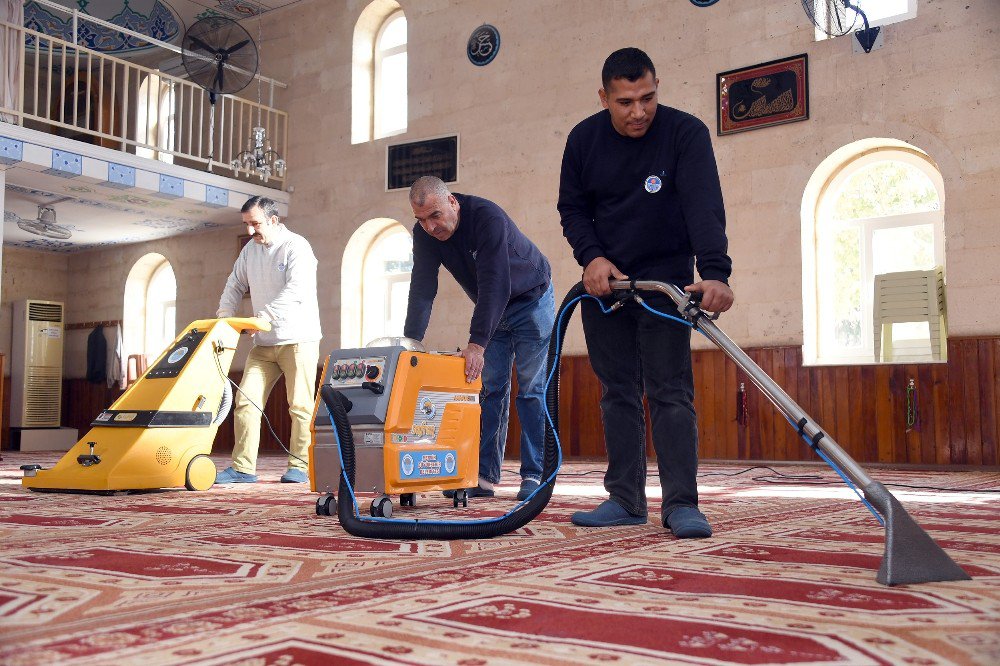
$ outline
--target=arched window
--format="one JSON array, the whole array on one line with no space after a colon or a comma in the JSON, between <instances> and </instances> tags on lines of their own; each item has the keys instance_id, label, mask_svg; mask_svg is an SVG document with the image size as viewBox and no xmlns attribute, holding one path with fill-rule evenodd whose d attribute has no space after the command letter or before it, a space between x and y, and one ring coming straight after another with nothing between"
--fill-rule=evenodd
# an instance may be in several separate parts
<instances>
[{"instance_id":1,"label":"arched window","mask_svg":"<svg viewBox=\"0 0 1000 666\"><path fill-rule=\"evenodd\" d=\"M805 360L817 363L863 363L875 361L875 276L912 271L930 271L945 265L944 240L944 193L942 176L924 152L904 145L881 145L854 153L826 176L816 198L812 223L805 219L803 235ZM928 339L928 322L893 324L892 338L902 340ZM823 164L813 178L822 177Z\"/></svg>"},{"instance_id":2,"label":"arched window","mask_svg":"<svg viewBox=\"0 0 1000 666\"><path fill-rule=\"evenodd\" d=\"M176 278L170 263L162 254L150 253L140 258L132 268L126 280L124 304L123 341L125 354L129 356L141 355L151 365L176 336Z\"/></svg>"},{"instance_id":3,"label":"arched window","mask_svg":"<svg viewBox=\"0 0 1000 666\"><path fill-rule=\"evenodd\" d=\"M153 272L146 290L146 337L145 351L148 359L152 361L167 348L176 336L176 280L171 265L165 259Z\"/></svg>"},{"instance_id":4,"label":"arched window","mask_svg":"<svg viewBox=\"0 0 1000 666\"><path fill-rule=\"evenodd\" d=\"M374 138L380 138L405 132L407 125L407 21L402 11L397 11L388 18L380 29L375 42L374 75L375 100L374 105Z\"/></svg>"},{"instance_id":5,"label":"arched window","mask_svg":"<svg viewBox=\"0 0 1000 666\"><path fill-rule=\"evenodd\" d=\"M137 146L136 151L137 156L173 163L173 155L169 151L174 150L176 111L174 82L150 73L140 85L137 97L137 115L136 124L137 140L154 148Z\"/></svg>"},{"instance_id":6,"label":"arched window","mask_svg":"<svg viewBox=\"0 0 1000 666\"><path fill-rule=\"evenodd\" d=\"M402 336L405 319L413 261L412 250L412 237L407 229L393 219L377 218L367 222L358 229L347 244L342 265L341 299L341 347L361 347L376 338L386 336Z\"/></svg>"},{"instance_id":7,"label":"arched window","mask_svg":"<svg viewBox=\"0 0 1000 666\"><path fill-rule=\"evenodd\" d=\"M352 56L352 143L360 143L404 132L407 126L407 21L397 0L372 0L360 14L354 30Z\"/></svg>"}]
</instances>

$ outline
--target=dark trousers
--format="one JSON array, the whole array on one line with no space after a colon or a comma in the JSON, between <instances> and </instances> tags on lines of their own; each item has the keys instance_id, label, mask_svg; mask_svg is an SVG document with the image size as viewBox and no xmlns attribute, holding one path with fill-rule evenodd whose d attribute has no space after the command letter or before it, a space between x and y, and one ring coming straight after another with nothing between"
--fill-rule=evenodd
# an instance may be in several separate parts
<instances>
[{"instance_id":1,"label":"dark trousers","mask_svg":"<svg viewBox=\"0 0 1000 666\"><path fill-rule=\"evenodd\" d=\"M604 315L592 299L581 302L583 325L591 364L602 385L601 408L608 462L604 485L611 499L635 515L646 515L646 425L642 399L644 391L649 404L654 447L663 494L662 517L681 505L697 506L697 421L693 403L694 396L689 327L650 313L631 301L614 313ZM674 315L676 308L664 301L649 300L650 307Z\"/></svg>"}]
</instances>

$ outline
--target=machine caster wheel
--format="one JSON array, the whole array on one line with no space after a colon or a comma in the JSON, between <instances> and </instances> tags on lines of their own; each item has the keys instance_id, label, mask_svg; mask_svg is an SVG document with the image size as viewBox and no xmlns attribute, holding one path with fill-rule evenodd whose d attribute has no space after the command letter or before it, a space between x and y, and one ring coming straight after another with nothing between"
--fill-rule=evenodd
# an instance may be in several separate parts
<instances>
[{"instance_id":1,"label":"machine caster wheel","mask_svg":"<svg viewBox=\"0 0 1000 666\"><path fill-rule=\"evenodd\" d=\"M411 507L416 506L416 493L405 493L400 496L400 507L407 506Z\"/></svg>"},{"instance_id":2,"label":"machine caster wheel","mask_svg":"<svg viewBox=\"0 0 1000 666\"><path fill-rule=\"evenodd\" d=\"M453 505L456 509L460 503L464 507L468 507L468 495L466 489L462 488L463 489L457 489L453 498Z\"/></svg>"},{"instance_id":3,"label":"machine caster wheel","mask_svg":"<svg viewBox=\"0 0 1000 666\"><path fill-rule=\"evenodd\" d=\"M185 478L185 487L191 491L204 491L209 489L214 485L217 472L217 468L209 456L204 454L200 454L193 457L189 462L186 469Z\"/></svg>"},{"instance_id":4,"label":"machine caster wheel","mask_svg":"<svg viewBox=\"0 0 1000 666\"><path fill-rule=\"evenodd\" d=\"M372 517L390 518L392 514L392 501L386 496L382 496L372 501L370 512Z\"/></svg>"},{"instance_id":5,"label":"machine caster wheel","mask_svg":"<svg viewBox=\"0 0 1000 666\"><path fill-rule=\"evenodd\" d=\"M316 514L320 516L332 516L331 509L334 505L337 498L331 493L319 497L316 502Z\"/></svg>"}]
</instances>

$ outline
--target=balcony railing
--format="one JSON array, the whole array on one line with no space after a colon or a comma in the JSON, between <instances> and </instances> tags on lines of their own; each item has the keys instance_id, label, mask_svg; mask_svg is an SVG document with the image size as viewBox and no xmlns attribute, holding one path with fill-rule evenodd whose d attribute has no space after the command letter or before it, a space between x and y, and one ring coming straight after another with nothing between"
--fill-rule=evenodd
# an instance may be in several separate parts
<instances>
[{"instance_id":1,"label":"balcony railing","mask_svg":"<svg viewBox=\"0 0 1000 666\"><path fill-rule=\"evenodd\" d=\"M230 95L216 95L213 114L209 91L191 81L0 20L6 51L0 54L0 62L16 56L20 81L14 82L20 92L11 103L0 96L0 120L107 147L230 176L240 176L232 164L247 147L254 127L264 127L271 149L284 158L287 141L287 113L263 104ZM45 4L74 15L74 21L90 21L134 36L178 54L181 49L52 3ZM273 99L274 87L286 87L278 81L258 76L258 85L267 85L269 99ZM285 178L271 173L267 185L283 188Z\"/></svg>"}]
</instances>

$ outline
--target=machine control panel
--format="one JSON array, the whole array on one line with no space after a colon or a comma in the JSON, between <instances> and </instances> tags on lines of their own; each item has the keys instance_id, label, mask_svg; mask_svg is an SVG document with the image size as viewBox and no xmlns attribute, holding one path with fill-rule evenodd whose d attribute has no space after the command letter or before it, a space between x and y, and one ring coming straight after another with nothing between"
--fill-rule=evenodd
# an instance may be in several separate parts
<instances>
[{"instance_id":1,"label":"machine control panel","mask_svg":"<svg viewBox=\"0 0 1000 666\"><path fill-rule=\"evenodd\" d=\"M328 368L328 375L331 384L334 388L359 387L366 382L377 382L383 377L387 360L385 356L373 356L369 357L357 357L337 359L331 358Z\"/></svg>"},{"instance_id":2,"label":"machine control panel","mask_svg":"<svg viewBox=\"0 0 1000 666\"><path fill-rule=\"evenodd\" d=\"M192 329L189 333L176 341L167 353L163 355L157 364L146 373L147 378L152 379L177 377L193 355L194 351L201 343L207 332Z\"/></svg>"}]
</instances>

